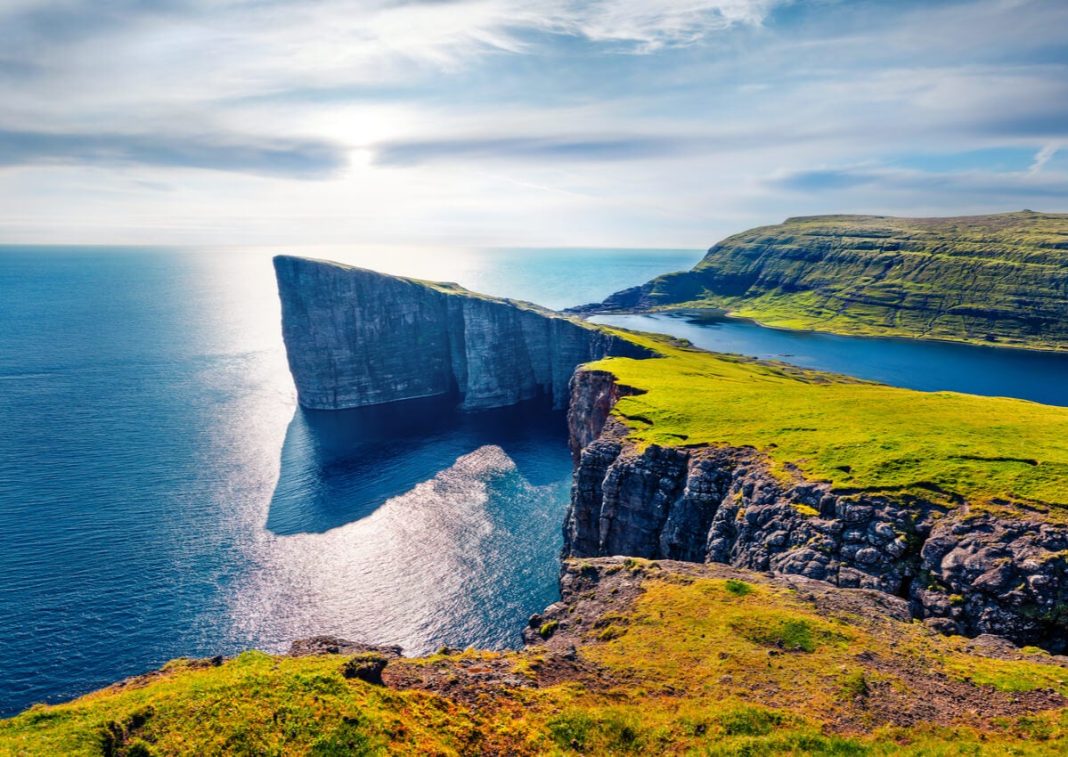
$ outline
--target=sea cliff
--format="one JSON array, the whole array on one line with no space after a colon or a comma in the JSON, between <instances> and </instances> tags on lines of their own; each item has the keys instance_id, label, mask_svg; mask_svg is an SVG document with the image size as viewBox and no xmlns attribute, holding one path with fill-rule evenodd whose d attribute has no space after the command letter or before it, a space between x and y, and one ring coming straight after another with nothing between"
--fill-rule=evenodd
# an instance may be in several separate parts
<instances>
[{"instance_id":1,"label":"sea cliff","mask_svg":"<svg viewBox=\"0 0 1068 757\"><path fill-rule=\"evenodd\" d=\"M567 405L575 470L558 601L529 619L522 633L526 648L510 652L443 649L428 658L405 658L399 648L326 637L297 641L286 656L249 651L234 658L183 659L62 705L36 707L0 724L0 753L112 755L249 754L958 754L1065 754L1068 739L1068 584L1068 410L1012 400L908 391L780 364L707 353L668 338L583 327L547 311L435 285L312 261L277 259L288 351L303 402L372 404L421 396L452 395L467 408L507 403L542 392ZM570 374L584 356L601 357Z\"/></svg>"},{"instance_id":2,"label":"sea cliff","mask_svg":"<svg viewBox=\"0 0 1068 757\"><path fill-rule=\"evenodd\" d=\"M621 397L643 398L644 390L620 384L608 369L580 369L573 380L569 420L571 445L577 459L570 506L564 528L567 557L621 556L717 563L778 574L799 575L844 587L877 590L907 600L912 615L938 631L969 636L992 634L1063 653L1068 645L1068 528L1055 511L986 508L982 501L921 483L915 487L835 487L831 482L807 477L793 465L780 466L765 452L745 443L731 443L729 431L716 444L680 438L675 444L642 443L632 437L626 417L612 412ZM638 428L648 428L649 416L634 414ZM767 418L774 425L783 419Z\"/></svg>"},{"instance_id":3,"label":"sea cliff","mask_svg":"<svg viewBox=\"0 0 1068 757\"><path fill-rule=\"evenodd\" d=\"M564 407L568 398L568 383L576 365L610 355L642 357L652 353L603 330L534 305L475 294L453 284L441 284L391 276L336 263L280 255L273 260L282 308L283 337L300 404L312 409L343 409L432 396L452 396L465 409L501 407L540 397L549 397L557 407Z\"/></svg>"},{"instance_id":4,"label":"sea cliff","mask_svg":"<svg viewBox=\"0 0 1068 757\"><path fill-rule=\"evenodd\" d=\"M287 656L251 651L232 659L175 660L159 671L130 679L69 703L36 707L0 725L0 753L24 755L531 755L719 754L746 755L1063 755L1068 744L1068 659L1014 646L996 637L946 637L911 621L905 601L881 592L838 588L797 575L771 575L720 565L616 557L565 561L561 578L561 600L529 620L525 649L504 652L443 650L424 659L399 656L396 649L324 637L297 642Z\"/></svg>"},{"instance_id":5,"label":"sea cliff","mask_svg":"<svg viewBox=\"0 0 1068 757\"><path fill-rule=\"evenodd\" d=\"M983 216L948 218L909 218L839 215L790 218L778 225L754 228L717 242L691 271L662 275L643 285L614 294L599 304L576 309L582 313L660 310L682 308L716 308L772 326L849 334L890 335L1060 350L1068 348L1068 215L1026 211Z\"/></svg>"}]
</instances>

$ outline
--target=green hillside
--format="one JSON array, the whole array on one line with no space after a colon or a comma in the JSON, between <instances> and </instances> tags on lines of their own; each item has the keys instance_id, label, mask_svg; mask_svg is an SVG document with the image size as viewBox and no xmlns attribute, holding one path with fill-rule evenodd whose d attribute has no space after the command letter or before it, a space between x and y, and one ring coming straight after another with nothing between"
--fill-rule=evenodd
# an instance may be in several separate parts
<instances>
[{"instance_id":1,"label":"green hillside","mask_svg":"<svg viewBox=\"0 0 1068 757\"><path fill-rule=\"evenodd\" d=\"M1063 754L1068 747L1068 672L1063 661L1040 652L940 636L902 617L871 592L839 590L813 582L798 589L785 580L719 566L604 558L570 562L564 602L540 623L543 642L516 653L456 652L389 662L378 684L351 675L354 665L345 655L289 657L250 652L228 661L176 661L158 673L135 679L62 705L36 707L0 725L0 755L506 755L639 754L992 755Z\"/></svg>"},{"instance_id":2,"label":"green hillside","mask_svg":"<svg viewBox=\"0 0 1068 757\"><path fill-rule=\"evenodd\" d=\"M1068 349L1068 215L1024 211L990 216L912 219L875 216L823 216L792 218L782 224L749 230L716 244L692 271L663 275L640 287L618 293L591 310L604 311L714 307L773 326L851 334L908 336L1047 349Z\"/></svg>"},{"instance_id":3,"label":"green hillside","mask_svg":"<svg viewBox=\"0 0 1068 757\"><path fill-rule=\"evenodd\" d=\"M641 444L750 446L762 451L784 471L788 466L812 480L830 481L839 489L918 493L929 498L936 493L977 506L987 503L1016 504L1057 521L1068 519L1068 409L1015 399L977 396L950 392L918 392L790 366L692 349L662 337L620 331L616 332L657 351L662 357L642 360L608 358L585 366L611 372L621 384L640 390L639 394L621 397L614 411L631 427L631 438Z\"/></svg>"}]
</instances>

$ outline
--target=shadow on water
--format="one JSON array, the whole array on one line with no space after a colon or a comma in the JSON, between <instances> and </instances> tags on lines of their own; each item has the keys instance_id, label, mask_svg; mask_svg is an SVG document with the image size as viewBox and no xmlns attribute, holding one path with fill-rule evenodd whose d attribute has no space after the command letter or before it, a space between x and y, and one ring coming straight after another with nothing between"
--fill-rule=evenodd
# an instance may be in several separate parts
<instances>
[{"instance_id":1,"label":"shadow on water","mask_svg":"<svg viewBox=\"0 0 1068 757\"><path fill-rule=\"evenodd\" d=\"M320 533L369 516L389 499L405 493L452 465L458 458L485 445L498 445L515 464L519 474L534 487L556 482L570 465L565 412L552 409L547 402L533 401L512 407L473 412L460 412L451 400L431 398L335 412L298 408L289 424L281 454L280 477L271 501L266 528L277 535Z\"/></svg>"}]
</instances>

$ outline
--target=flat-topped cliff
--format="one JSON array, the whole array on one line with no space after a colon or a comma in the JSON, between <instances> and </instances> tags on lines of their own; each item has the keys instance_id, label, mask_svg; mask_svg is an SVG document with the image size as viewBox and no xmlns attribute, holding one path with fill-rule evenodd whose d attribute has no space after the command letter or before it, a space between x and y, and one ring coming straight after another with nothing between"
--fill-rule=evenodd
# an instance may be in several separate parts
<instances>
[{"instance_id":1,"label":"flat-topped cliff","mask_svg":"<svg viewBox=\"0 0 1068 757\"><path fill-rule=\"evenodd\" d=\"M331 262L281 255L273 260L282 307L282 330L289 364L302 406L315 409L344 409L433 396L452 397L466 409L499 407L546 396L559 408L567 404L569 379L578 364L611 355L645 357L649 351L598 328L534 305L476 294L453 284L440 284L392 276Z\"/></svg>"},{"instance_id":2,"label":"flat-topped cliff","mask_svg":"<svg viewBox=\"0 0 1068 757\"><path fill-rule=\"evenodd\" d=\"M816 754L1065 754L1068 739L1068 595L1068 409L1008 399L900 389L781 364L704 352L665 337L586 328L533 306L485 298L462 290L311 261L277 259L288 347L301 392L318 391L325 402L385 402L417 396L450 395L472 408L546 392L560 404L570 375L569 430L576 461L559 600L527 620L520 651L442 650L429 658L407 659L394 647L319 637L294 643L288 657L249 651L235 658L182 659L64 705L38 706L0 724L0 753L113 755L210 753L437 754L811 753ZM597 360L571 372L569 362L595 353L624 356ZM568 359L539 368L528 361L551 360L562 345Z\"/></svg>"},{"instance_id":3,"label":"flat-topped cliff","mask_svg":"<svg viewBox=\"0 0 1068 757\"><path fill-rule=\"evenodd\" d=\"M782 224L751 229L716 243L691 271L666 274L638 287L615 293L601 304L578 309L584 312L639 311L704 307L717 308L773 326L851 334L894 335L1046 349L1068 349L1068 214L1025 212L954 218L906 218L838 215L790 218Z\"/></svg>"},{"instance_id":4,"label":"flat-topped cliff","mask_svg":"<svg viewBox=\"0 0 1068 757\"><path fill-rule=\"evenodd\" d=\"M577 461L565 530L565 553L573 557L616 555L720 563L780 574L796 574L842 586L877 590L906 599L914 616L937 630L963 635L994 634L1063 653L1068 646L1068 410L1018 400L900 389L787 366L704 352L659 341L659 358L640 362L610 359L585 366L576 373L568 419Z\"/></svg>"}]
</instances>

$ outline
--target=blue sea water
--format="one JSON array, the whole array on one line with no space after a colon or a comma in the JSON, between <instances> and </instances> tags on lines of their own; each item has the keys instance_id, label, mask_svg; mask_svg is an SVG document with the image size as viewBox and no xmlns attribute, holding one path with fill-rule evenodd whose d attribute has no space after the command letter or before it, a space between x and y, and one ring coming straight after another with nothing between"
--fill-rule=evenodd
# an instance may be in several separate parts
<instances>
[{"instance_id":1,"label":"blue sea water","mask_svg":"<svg viewBox=\"0 0 1068 757\"><path fill-rule=\"evenodd\" d=\"M60 701L180 656L228 654L251 647L280 651L294 638L325 633L403 646L415 654L443 645L504 647L516 644L525 618L557 598L558 556L571 472L563 416L536 405L462 416L438 405L328 413L299 410L286 367L270 255L279 251L337 259L395 273L457 282L475 290L561 307L593 301L667 271L689 268L701 252L680 250L476 250L16 248L0 246L0 716L37 701ZM774 358L917 388L1001 394L1068 406L1068 356L885 339L865 339L778 331L705 313L682 316L613 316L612 323L687 337L708 348Z\"/></svg>"},{"instance_id":2,"label":"blue sea water","mask_svg":"<svg viewBox=\"0 0 1068 757\"><path fill-rule=\"evenodd\" d=\"M525 617L557 599L557 562L570 473L564 418L540 408L522 408L455 417L435 406L384 418L372 412L310 413L297 409L280 337L279 309L269 256L279 251L345 260L386 271L460 283L471 288L559 307L591 301L667 270L689 267L701 256L698 251L506 250L218 249L0 248L0 716L37 702L65 699L181 656L227 654L251 647L283 651L294 638L323 633L401 645L414 654L444 645L516 645Z\"/></svg>"}]
</instances>

